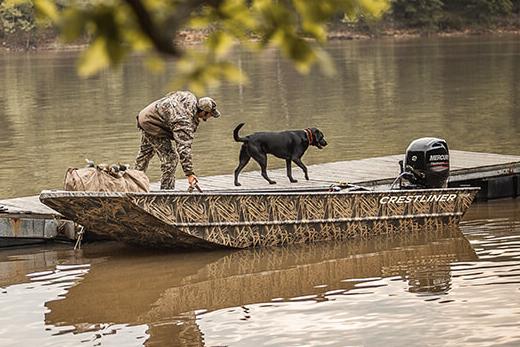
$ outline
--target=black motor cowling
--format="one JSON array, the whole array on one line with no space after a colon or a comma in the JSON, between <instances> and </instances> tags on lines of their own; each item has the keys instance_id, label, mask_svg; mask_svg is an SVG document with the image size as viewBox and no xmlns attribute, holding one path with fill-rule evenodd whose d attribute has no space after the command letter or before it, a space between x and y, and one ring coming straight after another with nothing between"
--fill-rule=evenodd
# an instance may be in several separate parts
<instances>
[{"instance_id":1,"label":"black motor cowling","mask_svg":"<svg viewBox=\"0 0 520 347\"><path fill-rule=\"evenodd\" d=\"M448 146L445 140L437 138L426 137L414 140L408 147L406 151L404 163L401 164L401 171L402 177L409 181L414 187L421 188L439 188L446 187L449 174L449 153Z\"/></svg>"}]
</instances>

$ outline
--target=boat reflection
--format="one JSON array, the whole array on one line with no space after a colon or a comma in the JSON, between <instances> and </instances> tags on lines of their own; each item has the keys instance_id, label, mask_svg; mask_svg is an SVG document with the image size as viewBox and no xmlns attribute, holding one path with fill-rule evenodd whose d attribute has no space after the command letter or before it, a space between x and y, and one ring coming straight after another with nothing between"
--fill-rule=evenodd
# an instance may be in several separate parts
<instances>
[{"instance_id":1,"label":"boat reflection","mask_svg":"<svg viewBox=\"0 0 520 347\"><path fill-rule=\"evenodd\" d=\"M47 324L57 326L72 326L78 332L85 328L105 324L148 325L149 338L146 344L166 340L172 345L203 345L203 338L196 323L196 316L199 310L209 311L243 306L249 304L295 299L323 301L334 295L350 293L356 288L356 284L370 278L398 277L407 282L410 292L440 294L450 291L450 263L476 260L477 256L460 230L456 228L434 232L414 233L391 238L387 237L367 240L353 240L346 243L323 243L285 247L220 252L150 255L140 256L133 254L122 255L92 266L90 271L80 283L71 288L64 299L46 303L49 310L45 318Z\"/></svg>"}]
</instances>

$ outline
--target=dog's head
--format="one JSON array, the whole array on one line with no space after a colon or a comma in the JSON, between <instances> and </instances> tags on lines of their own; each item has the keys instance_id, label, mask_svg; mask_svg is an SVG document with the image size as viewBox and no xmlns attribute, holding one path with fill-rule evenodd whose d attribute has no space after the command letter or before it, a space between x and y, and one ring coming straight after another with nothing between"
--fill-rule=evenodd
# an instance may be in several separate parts
<instances>
[{"instance_id":1,"label":"dog's head","mask_svg":"<svg viewBox=\"0 0 520 347\"><path fill-rule=\"evenodd\" d=\"M315 128L310 128L311 134L312 132L312 136L313 142L312 140L311 145L315 146L320 149L321 149L326 146L328 144L324 137L324 135L319 129Z\"/></svg>"}]
</instances>

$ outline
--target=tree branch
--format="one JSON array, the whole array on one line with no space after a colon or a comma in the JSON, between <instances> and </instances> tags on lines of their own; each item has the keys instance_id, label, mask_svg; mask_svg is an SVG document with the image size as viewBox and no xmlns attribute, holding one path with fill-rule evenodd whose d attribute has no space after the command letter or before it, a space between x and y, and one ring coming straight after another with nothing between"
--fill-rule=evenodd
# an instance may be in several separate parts
<instances>
[{"instance_id":1,"label":"tree branch","mask_svg":"<svg viewBox=\"0 0 520 347\"><path fill-rule=\"evenodd\" d=\"M142 0L125 0L132 10L136 17L138 21L140 27L144 34L150 39L156 50L164 54L175 56L180 56L181 54L180 50L175 46L173 40L168 37L163 36L160 31L159 31L150 14L141 1Z\"/></svg>"},{"instance_id":2,"label":"tree branch","mask_svg":"<svg viewBox=\"0 0 520 347\"><path fill-rule=\"evenodd\" d=\"M150 13L145 7L141 0L124 0L129 5L136 17L140 27L143 32L151 41L156 50L161 53L176 57L182 56L182 52L175 44L175 36L182 25L186 23L189 19L191 12L197 8L205 4L217 8L221 4L222 0L186 0L175 7L175 13L170 16L165 23L165 32L170 33L165 35L155 23Z\"/></svg>"}]
</instances>

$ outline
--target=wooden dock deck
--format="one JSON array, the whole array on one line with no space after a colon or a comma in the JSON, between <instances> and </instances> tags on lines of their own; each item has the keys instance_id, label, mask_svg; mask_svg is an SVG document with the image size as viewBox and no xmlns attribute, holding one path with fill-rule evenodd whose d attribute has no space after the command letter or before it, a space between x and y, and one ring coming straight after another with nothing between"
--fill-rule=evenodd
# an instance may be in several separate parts
<instances>
[{"instance_id":1,"label":"wooden dock deck","mask_svg":"<svg viewBox=\"0 0 520 347\"><path fill-rule=\"evenodd\" d=\"M235 187L233 183L233 174L199 177L199 183L203 191L239 189L243 190L252 189L313 188L328 186L335 183L342 182L373 188L389 187L399 173L398 161L404 159L404 154L358 160L340 161L308 166L310 180L306 182L300 169L293 166L293 175L299 183L290 183L287 177L285 168L268 170L269 177L276 181L277 185L271 185L261 176L259 171L242 172L240 176L241 187ZM449 187L468 186L480 186L481 191L476 199L483 200L507 197L515 197L520 195L520 156L450 150L450 174ZM0 239L15 241L46 239L53 239L64 227L70 231L70 225L61 221L58 213L39 202L38 196L0 200L0 207L8 208L0 211ZM184 177L176 182L176 190L187 190L188 184ZM159 190L159 183L154 183L151 190Z\"/></svg>"},{"instance_id":2,"label":"wooden dock deck","mask_svg":"<svg viewBox=\"0 0 520 347\"><path fill-rule=\"evenodd\" d=\"M239 179L242 186L236 188L233 183L233 174L199 177L200 185L203 190L252 189L276 189L294 187L309 188L326 186L340 182L346 182L362 186L378 188L389 187L399 174L399 166L398 162L404 158L404 154L364 159L333 162L308 166L310 180L306 181L301 170L293 165L293 175L299 183L290 183L287 177L285 168L267 170L269 177L278 183L271 186L260 174L258 170L241 173ZM520 156L502 155L496 154L450 150L450 175L449 182L450 186L459 186L465 184L472 184L479 186L475 181L483 180L505 176L512 176L520 174ZM186 190L188 186L187 179L181 179L176 182L176 189ZM151 190L159 190L159 183L154 183ZM489 196L483 197L484 200L497 197Z\"/></svg>"}]
</instances>

